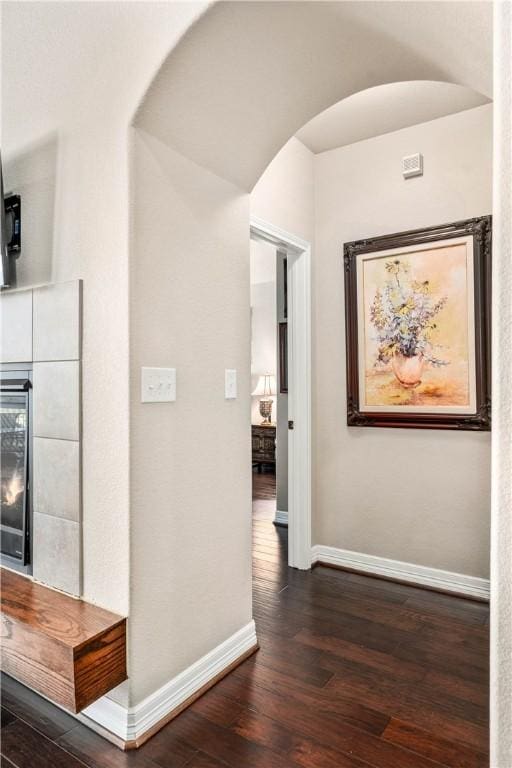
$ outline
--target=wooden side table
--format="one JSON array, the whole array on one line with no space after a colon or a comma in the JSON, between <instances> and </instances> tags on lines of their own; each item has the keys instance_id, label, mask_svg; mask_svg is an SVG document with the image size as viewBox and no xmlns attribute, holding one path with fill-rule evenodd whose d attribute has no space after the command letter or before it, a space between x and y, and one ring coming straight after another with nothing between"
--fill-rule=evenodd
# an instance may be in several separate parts
<instances>
[{"instance_id":1,"label":"wooden side table","mask_svg":"<svg viewBox=\"0 0 512 768\"><path fill-rule=\"evenodd\" d=\"M252 425L252 465L258 467L258 472L261 473L264 464L270 464L275 468L275 457L276 427L275 423L268 426L262 425Z\"/></svg>"}]
</instances>

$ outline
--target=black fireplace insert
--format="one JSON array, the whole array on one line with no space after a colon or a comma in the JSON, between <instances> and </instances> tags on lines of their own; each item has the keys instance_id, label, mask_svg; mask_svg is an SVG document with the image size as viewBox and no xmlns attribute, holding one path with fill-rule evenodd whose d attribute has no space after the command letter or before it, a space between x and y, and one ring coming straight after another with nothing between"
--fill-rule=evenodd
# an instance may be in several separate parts
<instances>
[{"instance_id":1,"label":"black fireplace insert","mask_svg":"<svg viewBox=\"0 0 512 768\"><path fill-rule=\"evenodd\" d=\"M1 486L0 521L0 549L2 563L26 572L30 571L31 557L31 529L32 525L31 502L31 469L32 455L31 437L32 433L31 420L31 370L0 371L0 464Z\"/></svg>"}]
</instances>

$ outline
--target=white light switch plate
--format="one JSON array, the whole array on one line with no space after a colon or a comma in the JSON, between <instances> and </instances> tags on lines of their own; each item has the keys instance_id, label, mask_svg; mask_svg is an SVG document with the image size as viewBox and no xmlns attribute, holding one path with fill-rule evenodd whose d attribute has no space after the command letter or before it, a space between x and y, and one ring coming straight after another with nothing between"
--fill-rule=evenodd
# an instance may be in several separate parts
<instances>
[{"instance_id":1,"label":"white light switch plate","mask_svg":"<svg viewBox=\"0 0 512 768\"><path fill-rule=\"evenodd\" d=\"M237 373L236 369L225 369L225 399L236 399L237 395Z\"/></svg>"},{"instance_id":2,"label":"white light switch plate","mask_svg":"<svg viewBox=\"0 0 512 768\"><path fill-rule=\"evenodd\" d=\"M176 368L158 368L142 367L141 372L141 403L158 402L172 402L176 400Z\"/></svg>"}]
</instances>

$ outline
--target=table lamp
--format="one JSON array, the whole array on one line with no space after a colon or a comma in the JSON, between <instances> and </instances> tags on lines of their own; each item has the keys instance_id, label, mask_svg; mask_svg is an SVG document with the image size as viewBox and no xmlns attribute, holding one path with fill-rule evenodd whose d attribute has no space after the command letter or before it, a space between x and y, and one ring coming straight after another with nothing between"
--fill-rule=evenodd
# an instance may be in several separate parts
<instances>
[{"instance_id":1,"label":"table lamp","mask_svg":"<svg viewBox=\"0 0 512 768\"><path fill-rule=\"evenodd\" d=\"M257 385L252 394L254 396L260 396L259 408L261 416L263 417L262 426L269 425L272 423L271 418L273 402L270 396L277 394L276 385L276 379L274 374L266 373L259 376Z\"/></svg>"}]
</instances>

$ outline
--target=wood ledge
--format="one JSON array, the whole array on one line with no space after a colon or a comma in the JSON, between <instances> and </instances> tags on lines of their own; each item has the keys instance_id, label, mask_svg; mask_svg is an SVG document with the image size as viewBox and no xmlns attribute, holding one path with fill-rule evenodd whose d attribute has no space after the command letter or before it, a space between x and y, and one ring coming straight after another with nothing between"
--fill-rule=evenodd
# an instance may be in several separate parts
<instances>
[{"instance_id":1,"label":"wood ledge","mask_svg":"<svg viewBox=\"0 0 512 768\"><path fill-rule=\"evenodd\" d=\"M0 667L5 672L49 699L75 713L80 711L126 679L126 619L82 600L71 597L38 584L25 576L1 568L1 642Z\"/></svg>"}]
</instances>

